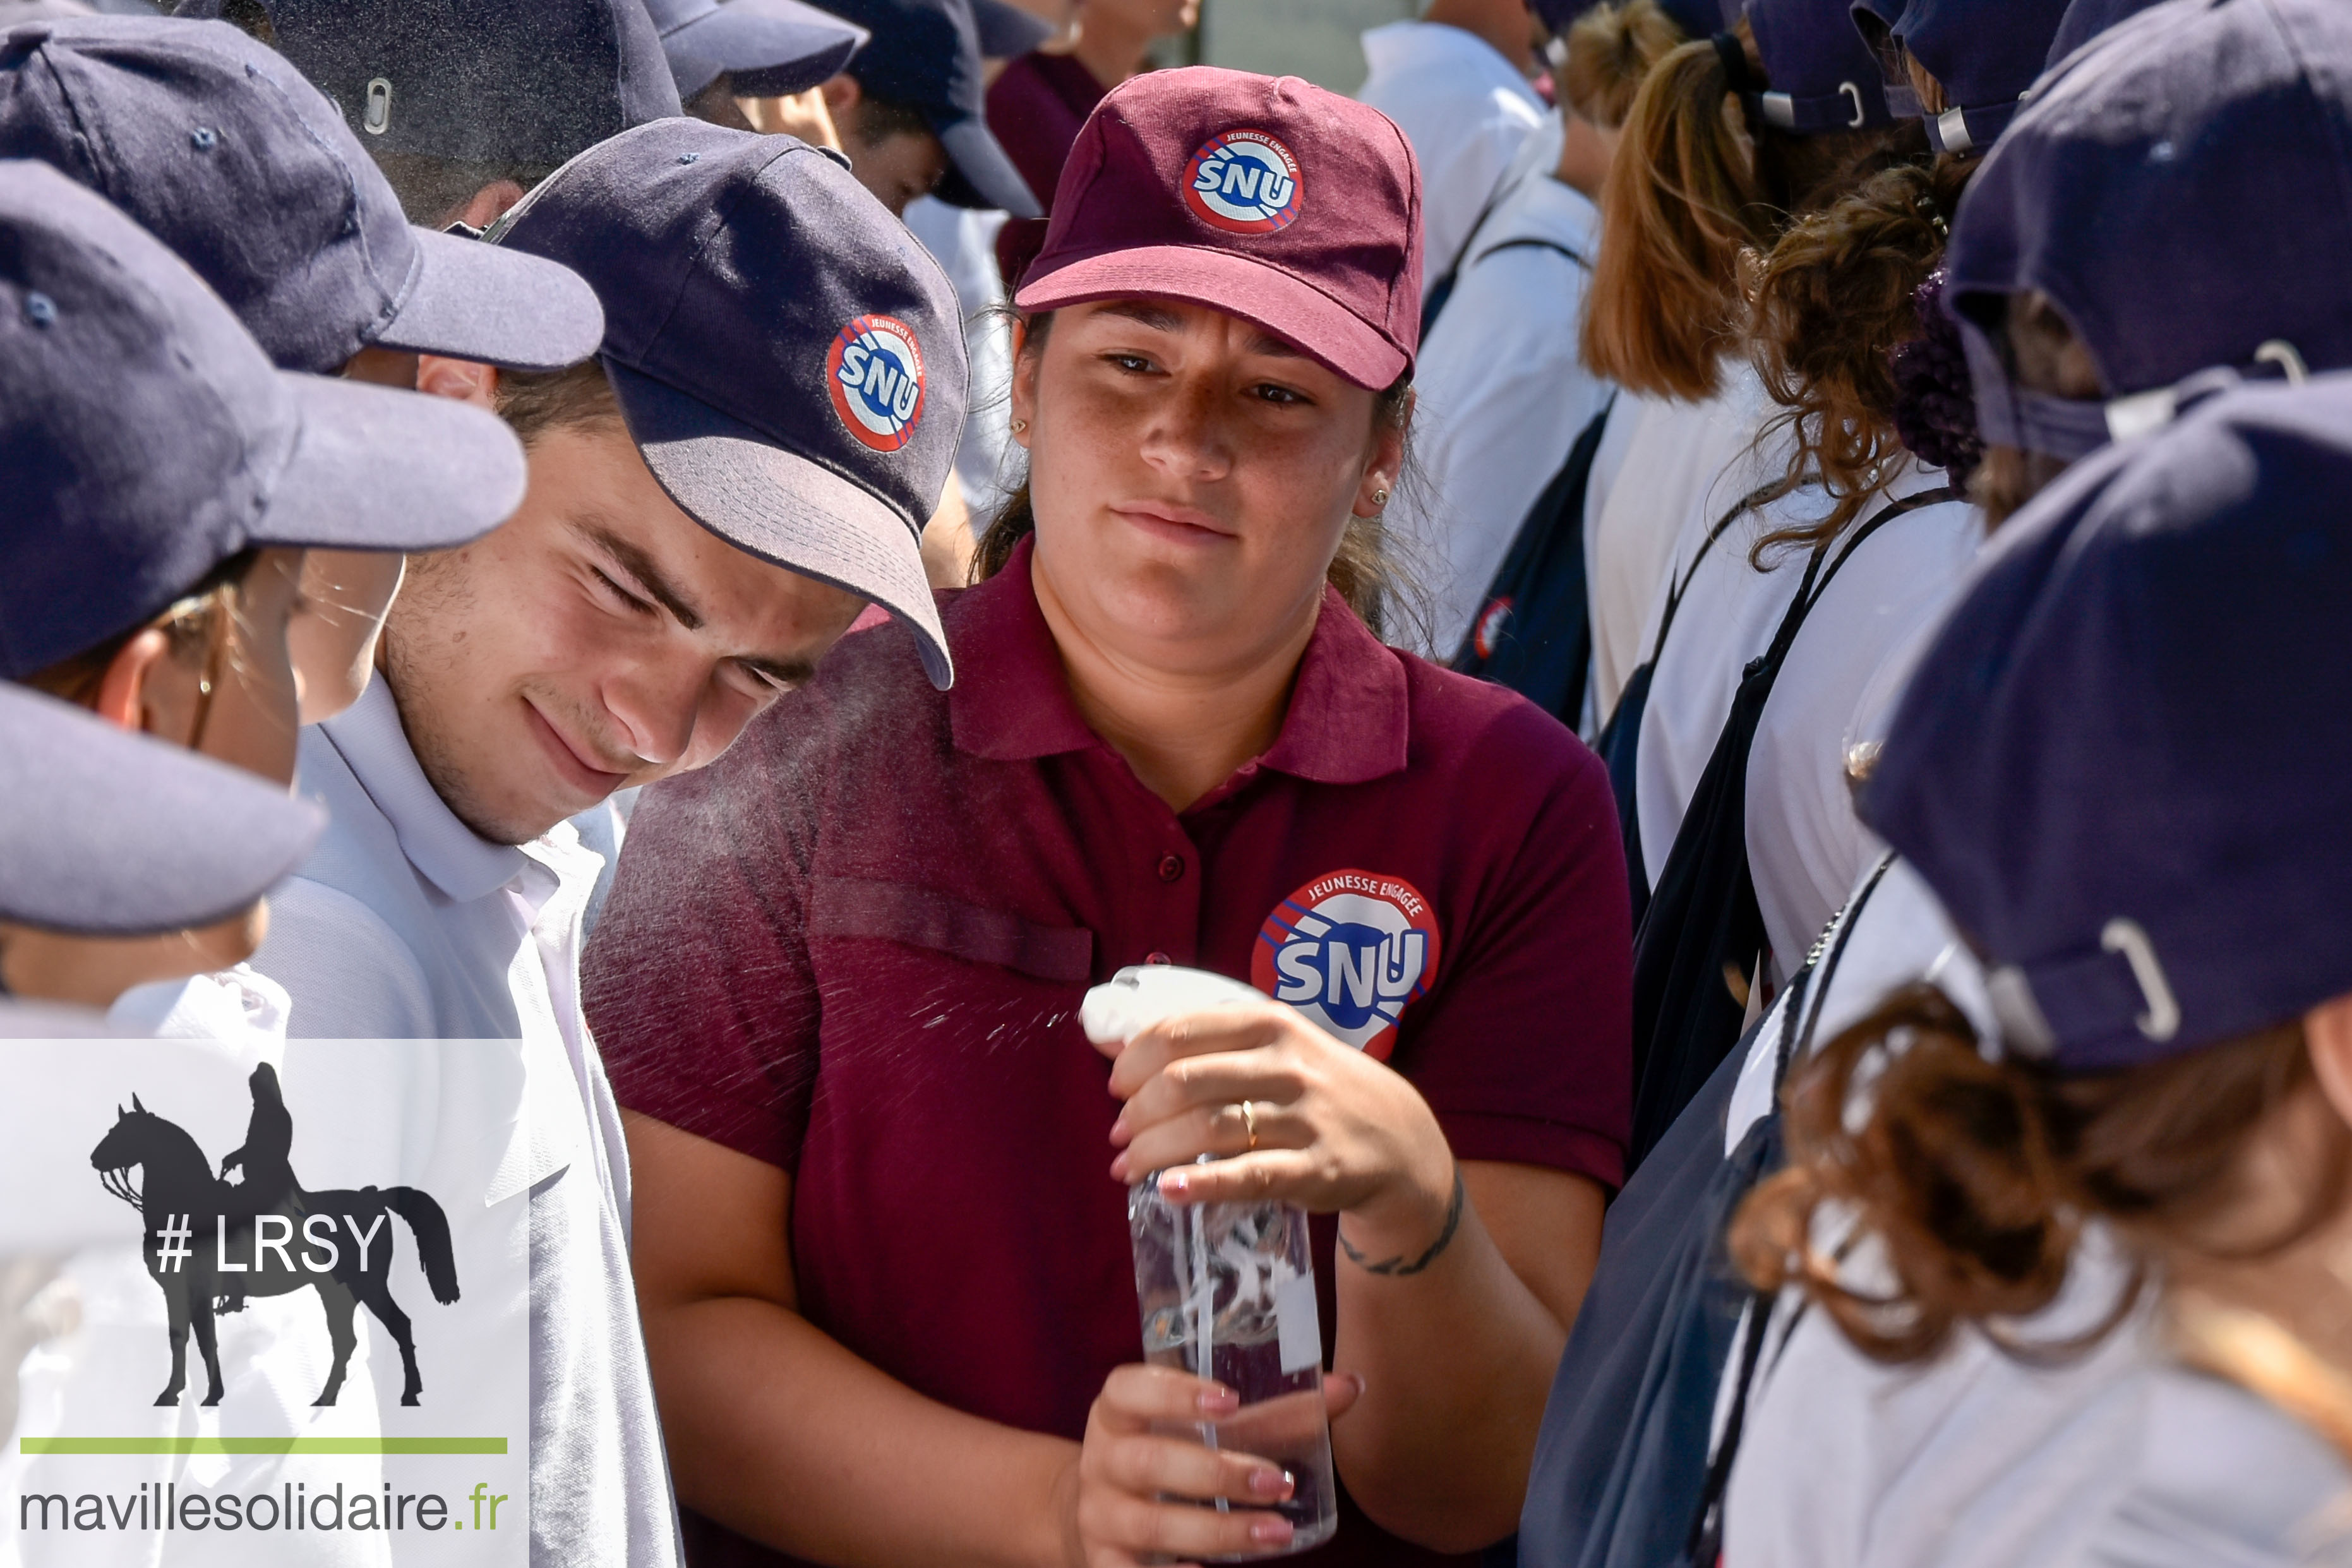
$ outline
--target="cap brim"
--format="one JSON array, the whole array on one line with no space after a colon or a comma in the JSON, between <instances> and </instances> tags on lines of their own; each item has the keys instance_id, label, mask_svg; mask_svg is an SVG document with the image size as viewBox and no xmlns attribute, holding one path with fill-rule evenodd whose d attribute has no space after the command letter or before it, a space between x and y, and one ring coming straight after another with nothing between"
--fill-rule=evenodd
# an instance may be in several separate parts
<instances>
[{"instance_id":1,"label":"cap brim","mask_svg":"<svg viewBox=\"0 0 2352 1568\"><path fill-rule=\"evenodd\" d=\"M950 161L951 168L934 193L951 204L967 207L1002 209L1015 218L1035 218L1044 215L1041 204L984 122L977 118L961 118L943 123L932 121Z\"/></svg>"},{"instance_id":2,"label":"cap brim","mask_svg":"<svg viewBox=\"0 0 2352 1568\"><path fill-rule=\"evenodd\" d=\"M579 363L596 352L604 334L603 310L591 286L567 267L524 252L420 227L413 231L420 250L417 275L392 320L373 340L377 347L471 360L524 371L552 371Z\"/></svg>"},{"instance_id":3,"label":"cap brim","mask_svg":"<svg viewBox=\"0 0 2352 1568\"><path fill-rule=\"evenodd\" d=\"M869 491L830 469L779 446L761 432L667 384L609 361L605 361L631 434L646 463L670 498L705 528L747 553L806 576L823 580L881 605L914 631L926 674L940 690L953 684L952 662L922 561L919 536L906 518Z\"/></svg>"},{"instance_id":4,"label":"cap brim","mask_svg":"<svg viewBox=\"0 0 2352 1568\"><path fill-rule=\"evenodd\" d=\"M1054 36L1055 29L1051 24L1004 0L973 0L972 12L980 48L983 57L1007 59L1030 52Z\"/></svg>"},{"instance_id":5,"label":"cap brim","mask_svg":"<svg viewBox=\"0 0 2352 1568\"><path fill-rule=\"evenodd\" d=\"M1202 305L1253 323L1291 343L1351 382L1378 392L1392 384L1411 368L1412 359L1342 304L1286 270L1228 251L1203 246L1158 246L1113 251L1070 262L1041 275L1034 267L1014 298L1024 311L1047 310L1105 298L1157 298Z\"/></svg>"},{"instance_id":6,"label":"cap brim","mask_svg":"<svg viewBox=\"0 0 2352 1568\"><path fill-rule=\"evenodd\" d=\"M520 443L502 420L472 405L442 397L325 377L279 372L302 411L297 441L259 517L247 530L247 542L257 545L418 551L449 549L482 536L511 515L523 497L528 470Z\"/></svg>"},{"instance_id":7,"label":"cap brim","mask_svg":"<svg viewBox=\"0 0 2352 1568\"><path fill-rule=\"evenodd\" d=\"M302 862L326 824L323 812L255 777L190 751L118 729L89 713L21 687L0 685L0 918L84 936L135 936L208 925L248 907Z\"/></svg>"},{"instance_id":8,"label":"cap brim","mask_svg":"<svg viewBox=\"0 0 2352 1568\"><path fill-rule=\"evenodd\" d=\"M867 29L796 0L726 0L718 8L663 36L663 43L675 67L687 60L703 78L689 88L684 79L678 81L682 96L690 97L721 74L733 74L738 95L758 97L790 95L807 90L840 72L871 37Z\"/></svg>"}]
</instances>

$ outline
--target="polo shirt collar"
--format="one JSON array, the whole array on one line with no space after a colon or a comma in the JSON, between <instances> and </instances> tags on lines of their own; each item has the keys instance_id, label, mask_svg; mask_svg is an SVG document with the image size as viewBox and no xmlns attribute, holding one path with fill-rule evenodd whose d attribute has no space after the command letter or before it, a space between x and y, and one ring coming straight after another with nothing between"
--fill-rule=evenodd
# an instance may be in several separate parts
<instances>
[{"instance_id":1,"label":"polo shirt collar","mask_svg":"<svg viewBox=\"0 0 2352 1568\"><path fill-rule=\"evenodd\" d=\"M1028 760L1105 746L1077 711L1054 638L1036 601L1030 572L1032 540L1024 539L1000 574L960 595L949 624L960 676L947 695L955 746L969 754L1001 761ZM1258 765L1314 782L1341 784L1364 782L1404 770L1410 720L1405 673L1400 656L1379 642L1336 591L1327 587L1322 610L1303 657L1284 726Z\"/></svg>"},{"instance_id":2,"label":"polo shirt collar","mask_svg":"<svg viewBox=\"0 0 2352 1568\"><path fill-rule=\"evenodd\" d=\"M403 852L418 873L452 901L467 902L485 897L511 883L532 864L519 848L491 843L478 836L457 819L427 779L415 756L386 682L379 674L351 708L319 727L394 830Z\"/></svg>"}]
</instances>

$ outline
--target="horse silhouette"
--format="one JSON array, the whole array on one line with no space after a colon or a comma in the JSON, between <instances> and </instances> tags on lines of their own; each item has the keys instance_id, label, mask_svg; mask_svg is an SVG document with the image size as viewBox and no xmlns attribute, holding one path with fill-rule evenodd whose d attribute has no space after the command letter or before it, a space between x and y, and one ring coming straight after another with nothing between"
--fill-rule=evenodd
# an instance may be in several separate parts
<instances>
[{"instance_id":1,"label":"horse silhouette","mask_svg":"<svg viewBox=\"0 0 2352 1568\"><path fill-rule=\"evenodd\" d=\"M246 1146L223 1165L246 1164L247 1182L234 1186L215 1177L203 1150L184 1130L133 1101L89 1156L103 1186L146 1217L142 1249L148 1270L166 1297L172 1359L171 1378L156 1405L178 1405L186 1384L186 1343L192 1327L208 1375L207 1406L224 1396L215 1340L215 1297L226 1297L223 1310L235 1311L248 1298L316 1289L326 1313L335 1361L316 1406L335 1405L355 1343L355 1306L364 1303L397 1343L404 1367L403 1406L420 1405L421 1381L408 1318L388 1291L395 1234L385 1217L397 1214L413 1233L428 1285L437 1301L449 1305L460 1296L446 1218L431 1195L409 1186L313 1192L302 1191L283 1158L291 1130L273 1069L265 1062L254 1071L255 1126L266 1130L260 1149L251 1131Z\"/></svg>"}]
</instances>

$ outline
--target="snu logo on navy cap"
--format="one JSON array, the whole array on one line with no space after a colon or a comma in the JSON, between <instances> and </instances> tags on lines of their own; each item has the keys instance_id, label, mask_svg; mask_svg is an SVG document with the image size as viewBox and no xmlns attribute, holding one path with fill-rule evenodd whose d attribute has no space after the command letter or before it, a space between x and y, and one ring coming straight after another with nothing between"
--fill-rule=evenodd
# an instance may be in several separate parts
<instances>
[{"instance_id":1,"label":"snu logo on navy cap","mask_svg":"<svg viewBox=\"0 0 2352 1568\"><path fill-rule=\"evenodd\" d=\"M911 328L887 315L863 315L848 322L835 338L827 355L827 384L835 412L852 436L876 451L896 451L906 444L923 413L924 370L921 350Z\"/></svg>"}]
</instances>

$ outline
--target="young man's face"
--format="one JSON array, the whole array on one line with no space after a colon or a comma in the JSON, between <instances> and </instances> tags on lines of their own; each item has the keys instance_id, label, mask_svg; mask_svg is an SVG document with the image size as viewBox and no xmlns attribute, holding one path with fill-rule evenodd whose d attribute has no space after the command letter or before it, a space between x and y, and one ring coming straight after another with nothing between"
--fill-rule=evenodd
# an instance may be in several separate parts
<instances>
[{"instance_id":1,"label":"young man's face","mask_svg":"<svg viewBox=\"0 0 2352 1568\"><path fill-rule=\"evenodd\" d=\"M933 192L951 166L940 137L928 130L909 130L899 117L877 110L856 91L851 78L840 77L828 83L825 98L854 177L894 215L902 218L912 201Z\"/></svg>"},{"instance_id":2,"label":"young man's face","mask_svg":"<svg viewBox=\"0 0 2352 1568\"><path fill-rule=\"evenodd\" d=\"M726 749L752 717L803 679L864 607L851 593L744 554L702 528L667 498L617 420L601 420L544 431L529 450L529 491L517 515L482 539L455 551L412 559L408 581L387 622L381 661L410 741L430 781L461 821L492 841L522 842L622 789L708 764Z\"/></svg>"}]
</instances>

